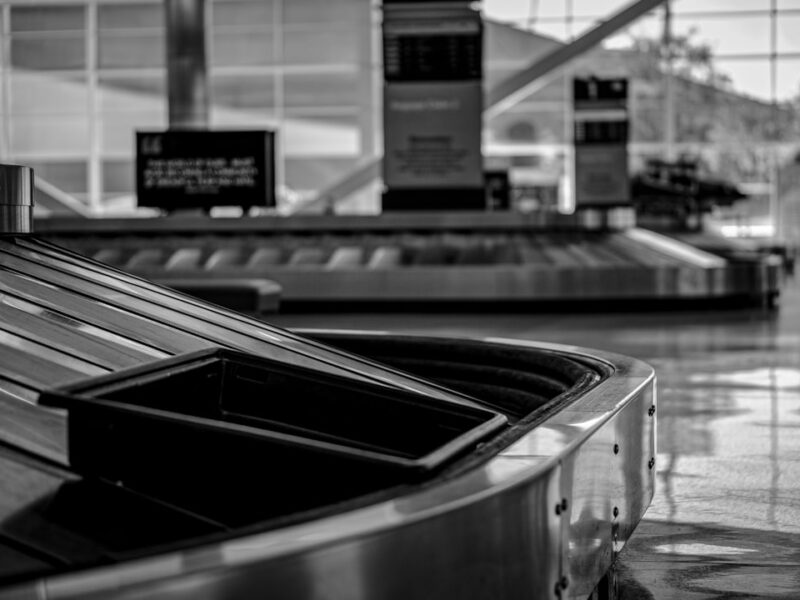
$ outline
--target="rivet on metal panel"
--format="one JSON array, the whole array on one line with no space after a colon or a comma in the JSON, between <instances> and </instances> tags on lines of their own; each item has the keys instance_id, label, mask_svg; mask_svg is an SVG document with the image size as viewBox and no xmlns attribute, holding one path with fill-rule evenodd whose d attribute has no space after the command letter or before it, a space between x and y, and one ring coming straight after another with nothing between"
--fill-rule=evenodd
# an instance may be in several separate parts
<instances>
[{"instance_id":1,"label":"rivet on metal panel","mask_svg":"<svg viewBox=\"0 0 800 600\"><path fill-rule=\"evenodd\" d=\"M615 506L613 509L613 517L615 518L619 515L619 511L618 507Z\"/></svg>"},{"instance_id":2,"label":"rivet on metal panel","mask_svg":"<svg viewBox=\"0 0 800 600\"><path fill-rule=\"evenodd\" d=\"M650 469L652 469L654 467L655 463L655 457L651 457L651 458L648 463L649 470Z\"/></svg>"},{"instance_id":3,"label":"rivet on metal panel","mask_svg":"<svg viewBox=\"0 0 800 600\"><path fill-rule=\"evenodd\" d=\"M614 444L613 450L614 454L618 454L620 449L620 448L618 444Z\"/></svg>"},{"instance_id":4,"label":"rivet on metal panel","mask_svg":"<svg viewBox=\"0 0 800 600\"><path fill-rule=\"evenodd\" d=\"M651 405L648 410L648 415L652 417L655 413L656 412L656 408L655 405Z\"/></svg>"}]
</instances>

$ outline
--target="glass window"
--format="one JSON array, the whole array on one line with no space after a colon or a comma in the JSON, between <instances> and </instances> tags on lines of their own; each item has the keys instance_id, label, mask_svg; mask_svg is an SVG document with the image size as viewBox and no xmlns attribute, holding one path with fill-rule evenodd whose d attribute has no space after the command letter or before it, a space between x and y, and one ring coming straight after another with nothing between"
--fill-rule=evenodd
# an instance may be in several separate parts
<instances>
[{"instance_id":1,"label":"glass window","mask_svg":"<svg viewBox=\"0 0 800 600\"><path fill-rule=\"evenodd\" d=\"M485 16L491 19L503 22L507 22L523 20L529 16L530 8L530 0L485 0L483 3L483 12ZM559 2L542 2L541 6L543 10L551 9L555 11L555 15L559 16L563 15L563 3Z\"/></svg>"},{"instance_id":2,"label":"glass window","mask_svg":"<svg viewBox=\"0 0 800 600\"><path fill-rule=\"evenodd\" d=\"M663 33L663 12L657 11L644 16L637 20L631 25L623 30L619 33L611 36L603 42L603 48L620 49L630 48L636 39L661 40Z\"/></svg>"},{"instance_id":3,"label":"glass window","mask_svg":"<svg viewBox=\"0 0 800 600\"><path fill-rule=\"evenodd\" d=\"M780 15L777 20L777 50L779 53L784 52L791 52L796 53L800 52L800 36L797 35L800 30L800 16L794 15Z\"/></svg>"},{"instance_id":4,"label":"glass window","mask_svg":"<svg viewBox=\"0 0 800 600\"><path fill-rule=\"evenodd\" d=\"M16 71L9 76L10 85L11 111L16 114L34 114L38 113L59 114L77 114L86 113L88 109L88 90L86 77L82 75L67 76L50 73L43 73Z\"/></svg>"},{"instance_id":5,"label":"glass window","mask_svg":"<svg viewBox=\"0 0 800 600\"><path fill-rule=\"evenodd\" d=\"M11 153L19 156L20 160L45 156L61 156L65 157L88 156L89 152L89 118L83 116L43 115L28 116L24 115L15 115L11 122Z\"/></svg>"},{"instance_id":6,"label":"glass window","mask_svg":"<svg viewBox=\"0 0 800 600\"><path fill-rule=\"evenodd\" d=\"M73 6L65 5L56 5L52 6L11 6L11 32L84 30L86 25L85 20L85 7L78 5Z\"/></svg>"},{"instance_id":7,"label":"glass window","mask_svg":"<svg viewBox=\"0 0 800 600\"><path fill-rule=\"evenodd\" d=\"M703 0L701 3L696 0L673 0L673 9L675 13L686 12L713 12L736 11L769 10L770 6L770 0Z\"/></svg>"},{"instance_id":8,"label":"glass window","mask_svg":"<svg viewBox=\"0 0 800 600\"><path fill-rule=\"evenodd\" d=\"M358 31L349 29L328 29L323 30L297 31L284 31L284 60L286 64L331 64L344 63L349 64L359 62L359 41L362 34Z\"/></svg>"},{"instance_id":9,"label":"glass window","mask_svg":"<svg viewBox=\"0 0 800 600\"><path fill-rule=\"evenodd\" d=\"M563 103L565 99L571 103L572 86L571 83L572 77L570 77L570 84L568 89L565 89L565 83L564 76L559 76L536 91L523 101L526 102L530 101L538 103L545 102L552 102L557 101Z\"/></svg>"},{"instance_id":10,"label":"glass window","mask_svg":"<svg viewBox=\"0 0 800 600\"><path fill-rule=\"evenodd\" d=\"M526 67L527 65L520 64L517 68L496 68L491 66L484 71L483 86L486 91L494 89L498 85Z\"/></svg>"},{"instance_id":11,"label":"glass window","mask_svg":"<svg viewBox=\"0 0 800 600\"><path fill-rule=\"evenodd\" d=\"M295 107L328 107L357 106L361 99L358 93L358 72L344 72L342 73L329 73L285 74L284 81L284 102L287 109Z\"/></svg>"},{"instance_id":12,"label":"glass window","mask_svg":"<svg viewBox=\"0 0 800 600\"><path fill-rule=\"evenodd\" d=\"M358 158L288 158L285 162L285 178L287 186L295 190L318 190L323 189L337 182L346 174L355 169Z\"/></svg>"},{"instance_id":13,"label":"glass window","mask_svg":"<svg viewBox=\"0 0 800 600\"><path fill-rule=\"evenodd\" d=\"M211 106L211 118L212 128L222 129L226 128L237 129L275 129L275 117L268 110L258 111L254 109L248 110L232 110L217 105Z\"/></svg>"},{"instance_id":14,"label":"glass window","mask_svg":"<svg viewBox=\"0 0 800 600\"><path fill-rule=\"evenodd\" d=\"M80 161L27 161L27 166L33 168L35 175L45 180L65 192L72 194L84 194L88 191L87 168L87 163L84 159Z\"/></svg>"},{"instance_id":15,"label":"glass window","mask_svg":"<svg viewBox=\"0 0 800 600\"><path fill-rule=\"evenodd\" d=\"M283 2L283 21L287 24L320 23L355 23L361 21L369 21L372 8L369 0L326 0L322 2L315 0L292 0Z\"/></svg>"},{"instance_id":16,"label":"glass window","mask_svg":"<svg viewBox=\"0 0 800 600\"><path fill-rule=\"evenodd\" d=\"M135 170L134 161L130 160L104 160L102 163L102 185L104 193L112 195L126 194L135 192Z\"/></svg>"},{"instance_id":17,"label":"glass window","mask_svg":"<svg viewBox=\"0 0 800 600\"><path fill-rule=\"evenodd\" d=\"M98 64L100 68L144 68L165 66L165 34L161 32L156 34L118 35L100 34L98 44Z\"/></svg>"},{"instance_id":18,"label":"glass window","mask_svg":"<svg viewBox=\"0 0 800 600\"><path fill-rule=\"evenodd\" d=\"M606 17L611 16L630 4L627 0L573 0L573 13L576 15Z\"/></svg>"},{"instance_id":19,"label":"glass window","mask_svg":"<svg viewBox=\"0 0 800 600\"><path fill-rule=\"evenodd\" d=\"M532 23L532 31L539 35L554 38L560 41L565 41L569 39L568 30L567 25L565 21L537 21Z\"/></svg>"},{"instance_id":20,"label":"glass window","mask_svg":"<svg viewBox=\"0 0 800 600\"><path fill-rule=\"evenodd\" d=\"M800 59L796 58L779 58L777 61L777 81L776 90L777 98L781 100L787 100L797 98L800 94Z\"/></svg>"},{"instance_id":21,"label":"glass window","mask_svg":"<svg viewBox=\"0 0 800 600\"><path fill-rule=\"evenodd\" d=\"M719 58L714 60L715 70L717 77L729 81L728 87L731 91L768 101L770 97L771 90L770 85L770 68L768 59L762 59L740 60Z\"/></svg>"},{"instance_id":22,"label":"glass window","mask_svg":"<svg viewBox=\"0 0 800 600\"><path fill-rule=\"evenodd\" d=\"M250 109L271 110L275 105L275 94L274 75L268 73L256 75L227 75L217 74L211 77L211 98L213 103L218 106L233 109Z\"/></svg>"},{"instance_id":23,"label":"glass window","mask_svg":"<svg viewBox=\"0 0 800 600\"><path fill-rule=\"evenodd\" d=\"M774 139L777 134L773 119L772 107L769 102L737 93L732 90L722 90L689 82L678 82L675 110L678 142L711 142L725 144L739 144L743 142L766 141Z\"/></svg>"},{"instance_id":24,"label":"glass window","mask_svg":"<svg viewBox=\"0 0 800 600\"><path fill-rule=\"evenodd\" d=\"M701 168L719 178L735 183L767 182L770 178L770 148L755 146L750 146L726 147L705 147L699 152L701 160Z\"/></svg>"},{"instance_id":25,"label":"glass window","mask_svg":"<svg viewBox=\"0 0 800 600\"><path fill-rule=\"evenodd\" d=\"M131 4L124 4L102 5L98 6L98 26L101 30L108 29L121 29L164 28L164 6L160 3L133 3Z\"/></svg>"},{"instance_id":26,"label":"glass window","mask_svg":"<svg viewBox=\"0 0 800 600\"><path fill-rule=\"evenodd\" d=\"M146 131L166 129L167 123L166 110L146 112L104 114L102 119L101 134L101 147L104 155L112 155L116 157L131 157L135 155L135 132L139 130Z\"/></svg>"},{"instance_id":27,"label":"glass window","mask_svg":"<svg viewBox=\"0 0 800 600\"><path fill-rule=\"evenodd\" d=\"M274 17L274 6L272 0L246 0L224 1L217 0L212 6L213 21L214 27L247 26L272 24Z\"/></svg>"},{"instance_id":28,"label":"glass window","mask_svg":"<svg viewBox=\"0 0 800 600\"><path fill-rule=\"evenodd\" d=\"M266 65L271 64L274 60L274 40L272 36L263 30L238 31L237 32L223 31L224 32L214 31L212 35L212 49L210 61L213 66L233 66Z\"/></svg>"},{"instance_id":29,"label":"glass window","mask_svg":"<svg viewBox=\"0 0 800 600\"><path fill-rule=\"evenodd\" d=\"M631 116L629 134L629 140L632 142L662 142L664 139L664 112L661 107L653 106L648 104L637 108L634 115Z\"/></svg>"},{"instance_id":30,"label":"glass window","mask_svg":"<svg viewBox=\"0 0 800 600\"><path fill-rule=\"evenodd\" d=\"M99 78L98 94L101 112L154 112L166 110L166 73L146 75L114 76L102 75Z\"/></svg>"},{"instance_id":31,"label":"glass window","mask_svg":"<svg viewBox=\"0 0 800 600\"><path fill-rule=\"evenodd\" d=\"M82 69L86 67L85 53L85 41L83 36L60 36L45 38L25 38L13 37L11 41L11 63L13 67L25 69L46 70Z\"/></svg>"},{"instance_id":32,"label":"glass window","mask_svg":"<svg viewBox=\"0 0 800 600\"><path fill-rule=\"evenodd\" d=\"M767 15L762 16L701 17L683 17L675 15L673 30L675 35L684 35L694 42L708 44L714 56L768 53L770 49L770 21Z\"/></svg>"},{"instance_id":33,"label":"glass window","mask_svg":"<svg viewBox=\"0 0 800 600\"><path fill-rule=\"evenodd\" d=\"M360 155L360 130L356 117L347 118L337 117L293 117L284 118L278 133L279 143L284 152L285 156L314 156L339 157Z\"/></svg>"},{"instance_id":34,"label":"glass window","mask_svg":"<svg viewBox=\"0 0 800 600\"><path fill-rule=\"evenodd\" d=\"M567 8L567 2L561 1L539 1L532 7L530 0L526 0L523 2L516 3L517 17L554 18L559 18L563 20L568 16ZM595 8L595 13L598 11Z\"/></svg>"}]
</instances>

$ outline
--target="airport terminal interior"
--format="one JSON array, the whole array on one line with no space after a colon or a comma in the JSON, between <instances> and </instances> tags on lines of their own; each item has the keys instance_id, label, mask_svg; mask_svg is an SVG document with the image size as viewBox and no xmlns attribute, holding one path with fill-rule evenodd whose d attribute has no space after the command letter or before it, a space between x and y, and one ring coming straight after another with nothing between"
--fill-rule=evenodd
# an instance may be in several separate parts
<instances>
[{"instance_id":1,"label":"airport terminal interior","mask_svg":"<svg viewBox=\"0 0 800 600\"><path fill-rule=\"evenodd\" d=\"M800 252L800 0L0 0L0 600L114 598L534 599L800 599L800 290L794 264Z\"/></svg>"}]
</instances>

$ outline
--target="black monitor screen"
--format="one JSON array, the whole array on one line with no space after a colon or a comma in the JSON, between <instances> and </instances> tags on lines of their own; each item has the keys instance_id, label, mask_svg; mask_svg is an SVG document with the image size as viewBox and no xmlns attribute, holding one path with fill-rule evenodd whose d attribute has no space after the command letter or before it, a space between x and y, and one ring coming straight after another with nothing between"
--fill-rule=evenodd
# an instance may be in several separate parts
<instances>
[{"instance_id":1,"label":"black monitor screen","mask_svg":"<svg viewBox=\"0 0 800 600\"><path fill-rule=\"evenodd\" d=\"M158 132L136 132L137 153L136 168L138 205L173 210L185 208L210 208L216 206L275 206L274 161L274 133L270 131L217 131L182 130Z\"/></svg>"}]
</instances>

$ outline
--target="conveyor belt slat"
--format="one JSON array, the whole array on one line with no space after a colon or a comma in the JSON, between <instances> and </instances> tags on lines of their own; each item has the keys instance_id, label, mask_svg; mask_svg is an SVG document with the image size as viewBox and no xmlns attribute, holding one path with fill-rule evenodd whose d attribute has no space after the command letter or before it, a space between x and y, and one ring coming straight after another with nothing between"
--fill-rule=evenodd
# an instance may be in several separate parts
<instances>
[{"instance_id":1,"label":"conveyor belt slat","mask_svg":"<svg viewBox=\"0 0 800 600\"><path fill-rule=\"evenodd\" d=\"M222 248L213 251L205 263L203 268L210 271L221 270L233 267L241 263L243 256L242 250L238 248Z\"/></svg>"},{"instance_id":2,"label":"conveyor belt slat","mask_svg":"<svg viewBox=\"0 0 800 600\"><path fill-rule=\"evenodd\" d=\"M279 248L269 247L265 247L263 248L259 248L248 258L244 268L247 271L256 271L275 266L280 263L282 252Z\"/></svg>"},{"instance_id":3,"label":"conveyor belt slat","mask_svg":"<svg viewBox=\"0 0 800 600\"><path fill-rule=\"evenodd\" d=\"M182 248L175 251L167 260L164 267L167 271L186 270L197 270L199 267L203 252L201 248Z\"/></svg>"},{"instance_id":4,"label":"conveyor belt slat","mask_svg":"<svg viewBox=\"0 0 800 600\"><path fill-rule=\"evenodd\" d=\"M126 269L132 270L160 265L162 263L163 253L162 248L147 248L137 252L130 257L125 265Z\"/></svg>"},{"instance_id":5,"label":"conveyor belt slat","mask_svg":"<svg viewBox=\"0 0 800 600\"><path fill-rule=\"evenodd\" d=\"M402 259L402 251L399 247L393 246L380 246L374 250L366 265L368 269L390 269L400 266Z\"/></svg>"},{"instance_id":6,"label":"conveyor belt slat","mask_svg":"<svg viewBox=\"0 0 800 600\"><path fill-rule=\"evenodd\" d=\"M364 252L361 247L351 246L343 246L335 249L331 255L325 266L328 269L348 269L360 267L363 261Z\"/></svg>"}]
</instances>

